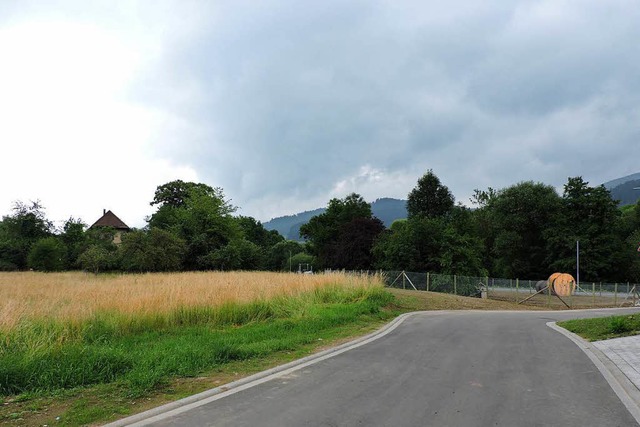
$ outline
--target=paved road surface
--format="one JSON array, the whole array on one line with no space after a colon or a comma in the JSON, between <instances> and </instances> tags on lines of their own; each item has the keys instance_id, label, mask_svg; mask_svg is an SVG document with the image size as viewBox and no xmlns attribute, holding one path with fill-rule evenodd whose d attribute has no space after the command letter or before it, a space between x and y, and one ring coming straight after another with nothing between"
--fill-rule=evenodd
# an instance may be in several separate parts
<instances>
[{"instance_id":1,"label":"paved road surface","mask_svg":"<svg viewBox=\"0 0 640 427\"><path fill-rule=\"evenodd\" d=\"M410 317L391 333L373 342L294 372L158 422L152 425L215 426L391 426L600 426L631 426L638 425L589 358L569 339L546 326L546 322L577 317L595 317L592 312L467 312L421 313Z\"/></svg>"}]
</instances>

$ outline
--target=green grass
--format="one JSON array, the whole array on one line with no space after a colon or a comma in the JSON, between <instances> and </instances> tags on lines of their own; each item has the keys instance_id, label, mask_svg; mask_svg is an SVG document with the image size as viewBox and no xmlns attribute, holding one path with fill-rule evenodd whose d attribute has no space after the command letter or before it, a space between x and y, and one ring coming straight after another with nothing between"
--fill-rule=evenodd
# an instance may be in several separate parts
<instances>
[{"instance_id":1,"label":"green grass","mask_svg":"<svg viewBox=\"0 0 640 427\"><path fill-rule=\"evenodd\" d=\"M38 323L24 324L11 335L0 336L0 386L5 389L0 395L0 424L77 426L107 422L224 384L254 373L301 358L319 350L370 332L402 312L417 310L458 309L523 309L511 303L420 292L391 289L352 290L336 287L291 298L241 305L230 305L218 310L202 307L177 310L168 317L126 318L113 314L103 313L80 325Z\"/></svg>"},{"instance_id":2,"label":"green grass","mask_svg":"<svg viewBox=\"0 0 640 427\"><path fill-rule=\"evenodd\" d=\"M337 287L317 291L294 298L286 298L241 305L229 305L216 309L201 307L178 309L169 323L163 318L124 319L115 314L103 313L80 325L34 323L22 325L11 334L0 336L0 395L12 395L63 389L116 382L123 384L132 396L141 396L159 386L166 385L172 377L192 377L203 371L229 362L266 356L279 351L292 350L319 338L324 331L356 321L359 317L380 314L380 308L391 301L392 296L383 289L353 290Z\"/></svg>"},{"instance_id":3,"label":"green grass","mask_svg":"<svg viewBox=\"0 0 640 427\"><path fill-rule=\"evenodd\" d=\"M623 316L614 316L601 318L585 319L580 319L558 322L558 325L590 341L594 341L614 338L635 335L640 333L640 315L625 315Z\"/></svg>"}]
</instances>

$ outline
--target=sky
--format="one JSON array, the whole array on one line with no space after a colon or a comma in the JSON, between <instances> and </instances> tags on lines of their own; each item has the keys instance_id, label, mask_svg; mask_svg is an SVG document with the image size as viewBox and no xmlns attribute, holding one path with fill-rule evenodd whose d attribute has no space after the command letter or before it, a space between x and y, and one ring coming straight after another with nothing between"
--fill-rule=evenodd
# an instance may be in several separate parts
<instances>
[{"instance_id":1,"label":"sky","mask_svg":"<svg viewBox=\"0 0 640 427\"><path fill-rule=\"evenodd\" d=\"M263 220L325 206L329 199L357 192L370 202L381 197L405 198L424 173L431 169L462 203L467 204L474 189L500 189L528 179L557 187L560 193L568 177L581 176L594 185L640 171L640 9L636 0L561 0L343 1L245 0L179 1L55 1L1 0L0 15L0 215L10 215L14 201L40 201L57 225L72 216L91 224L108 208L130 226L142 227L154 208L150 204L156 187L177 178L221 188L241 214Z\"/></svg>"}]
</instances>

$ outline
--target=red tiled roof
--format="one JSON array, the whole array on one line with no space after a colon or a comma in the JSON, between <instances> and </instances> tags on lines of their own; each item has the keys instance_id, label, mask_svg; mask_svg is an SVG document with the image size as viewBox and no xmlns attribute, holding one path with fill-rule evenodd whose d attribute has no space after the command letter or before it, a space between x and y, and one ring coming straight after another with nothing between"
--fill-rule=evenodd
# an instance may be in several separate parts
<instances>
[{"instance_id":1,"label":"red tiled roof","mask_svg":"<svg viewBox=\"0 0 640 427\"><path fill-rule=\"evenodd\" d=\"M125 230L131 230L128 226L114 214L110 211L105 212L103 216L94 223L90 228L98 227L102 226L103 227L112 227L116 229Z\"/></svg>"}]
</instances>

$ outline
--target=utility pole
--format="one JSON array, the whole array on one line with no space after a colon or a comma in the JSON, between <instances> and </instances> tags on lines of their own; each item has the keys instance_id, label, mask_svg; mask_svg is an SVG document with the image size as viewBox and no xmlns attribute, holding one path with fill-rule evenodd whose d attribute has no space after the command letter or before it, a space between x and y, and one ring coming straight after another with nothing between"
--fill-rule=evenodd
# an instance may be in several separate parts
<instances>
[{"instance_id":1,"label":"utility pole","mask_svg":"<svg viewBox=\"0 0 640 427\"><path fill-rule=\"evenodd\" d=\"M576 269L576 281L577 289L579 289L580 282L579 267L579 240L577 240L576 243L576 258L577 262Z\"/></svg>"}]
</instances>

